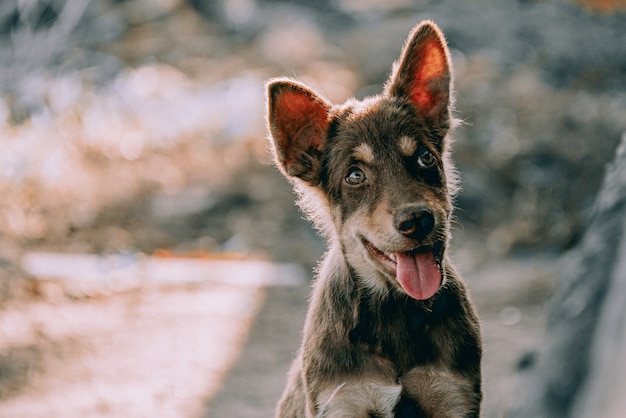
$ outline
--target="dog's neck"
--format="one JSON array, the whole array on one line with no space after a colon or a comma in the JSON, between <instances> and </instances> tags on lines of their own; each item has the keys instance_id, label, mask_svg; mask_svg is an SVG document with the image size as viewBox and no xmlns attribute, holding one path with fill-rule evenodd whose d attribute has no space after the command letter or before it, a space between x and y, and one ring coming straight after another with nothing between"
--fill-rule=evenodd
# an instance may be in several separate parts
<instances>
[{"instance_id":1,"label":"dog's neck","mask_svg":"<svg viewBox=\"0 0 626 418\"><path fill-rule=\"evenodd\" d=\"M344 322L341 326L350 342L366 351L389 359L400 369L431 360L438 355L427 349L432 344L428 335L432 330L433 326L440 321L450 306L454 295L448 287L456 285L453 269L444 267L445 284L433 298L425 301L418 301L396 289L389 289L386 293L374 292L364 284L364 281L348 263L338 245L331 245L318 270L317 289L324 293L313 296L324 298L326 303L321 304L322 309L330 309L335 311L333 316ZM422 346L418 354L410 347ZM390 329L401 330L396 334L390 334ZM450 266L445 259L444 266Z\"/></svg>"}]
</instances>

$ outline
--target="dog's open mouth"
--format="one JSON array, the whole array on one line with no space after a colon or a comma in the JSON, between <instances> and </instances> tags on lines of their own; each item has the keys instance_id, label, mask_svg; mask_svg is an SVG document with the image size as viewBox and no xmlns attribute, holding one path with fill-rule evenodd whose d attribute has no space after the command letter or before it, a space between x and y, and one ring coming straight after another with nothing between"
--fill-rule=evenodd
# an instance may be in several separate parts
<instances>
[{"instance_id":1,"label":"dog's open mouth","mask_svg":"<svg viewBox=\"0 0 626 418\"><path fill-rule=\"evenodd\" d=\"M425 300L429 299L435 295L439 289L442 283L442 274L441 259L443 251L443 243L438 242L431 247L420 247L406 252L386 253L377 248L369 241L363 238L362 241L372 257L390 273L395 276L401 286L408 295L417 300Z\"/></svg>"}]
</instances>

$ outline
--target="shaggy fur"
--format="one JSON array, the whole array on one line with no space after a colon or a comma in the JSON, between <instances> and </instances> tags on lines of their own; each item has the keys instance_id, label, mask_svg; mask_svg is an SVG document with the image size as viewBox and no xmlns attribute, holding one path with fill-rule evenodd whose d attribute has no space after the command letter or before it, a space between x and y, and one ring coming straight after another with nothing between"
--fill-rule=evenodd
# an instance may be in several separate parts
<instances>
[{"instance_id":1,"label":"shaggy fur","mask_svg":"<svg viewBox=\"0 0 626 418\"><path fill-rule=\"evenodd\" d=\"M328 239L329 249L319 267L306 320L302 347L293 365L277 414L280 418L310 417L479 417L481 397L481 347L479 323L462 281L450 264L447 253L453 196L457 189L457 177L449 157L449 138L454 122L451 116L451 60L443 35L434 23L427 21L415 26L382 94L361 101L353 100L335 106L306 86L289 79L275 79L268 84L268 123L277 165L300 194L299 204Z\"/></svg>"}]
</instances>

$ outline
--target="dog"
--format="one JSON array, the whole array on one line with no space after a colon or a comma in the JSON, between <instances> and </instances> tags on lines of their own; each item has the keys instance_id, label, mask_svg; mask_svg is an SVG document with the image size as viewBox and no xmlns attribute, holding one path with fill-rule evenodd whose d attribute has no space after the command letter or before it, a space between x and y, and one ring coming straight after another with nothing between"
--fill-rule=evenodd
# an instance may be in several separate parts
<instances>
[{"instance_id":1,"label":"dog","mask_svg":"<svg viewBox=\"0 0 626 418\"><path fill-rule=\"evenodd\" d=\"M482 396L480 324L464 284L450 262L447 252L454 195L458 187L458 178L450 158L450 135L457 121L452 116L452 72L450 54L443 34L432 21L423 21L412 30L381 94L361 100L351 99L341 105L333 105L313 89L289 78L271 79L267 85L268 107L267 119L271 146L277 167L290 180L299 196L298 202L327 240L329 248L318 267L304 328L302 345L289 373L288 383L277 409L278 418L386 417L479 417Z\"/></svg>"}]
</instances>

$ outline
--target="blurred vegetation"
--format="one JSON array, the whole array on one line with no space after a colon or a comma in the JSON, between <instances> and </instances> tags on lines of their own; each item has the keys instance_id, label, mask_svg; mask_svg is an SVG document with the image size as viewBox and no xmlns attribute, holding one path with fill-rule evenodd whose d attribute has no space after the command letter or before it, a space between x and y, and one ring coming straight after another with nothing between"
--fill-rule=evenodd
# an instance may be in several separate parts
<instances>
[{"instance_id":1,"label":"blurred vegetation","mask_svg":"<svg viewBox=\"0 0 626 418\"><path fill-rule=\"evenodd\" d=\"M254 253L313 264L324 246L293 206L290 188L271 166L265 144L263 84L269 76L290 75L319 88L331 100L339 102L351 96L362 97L379 92L408 30L419 20L431 17L444 29L453 52L456 79L457 115L464 123L456 135L455 158L464 179L457 212L464 234L479 236L476 253L505 255L521 249L561 252L577 242L607 164L626 129L626 19L621 2L502 1L464 2L446 1L256 0L4 0L0 6L0 255L2 274L14 277L23 250L36 248L81 252L153 251L158 248Z\"/></svg>"}]
</instances>

